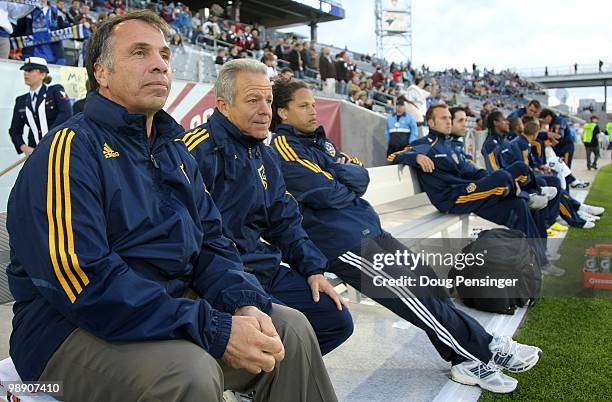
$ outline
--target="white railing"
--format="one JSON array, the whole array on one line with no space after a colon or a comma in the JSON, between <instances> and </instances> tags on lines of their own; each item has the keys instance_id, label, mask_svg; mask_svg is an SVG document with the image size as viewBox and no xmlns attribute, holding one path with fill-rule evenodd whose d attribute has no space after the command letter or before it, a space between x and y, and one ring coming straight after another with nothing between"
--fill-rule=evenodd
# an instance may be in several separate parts
<instances>
[{"instance_id":1,"label":"white railing","mask_svg":"<svg viewBox=\"0 0 612 402\"><path fill-rule=\"evenodd\" d=\"M540 77L553 76L570 75L589 74L608 73L612 73L612 63L604 63L601 67L597 64L578 64L559 66L548 66L524 69L518 69L516 72L523 77Z\"/></svg>"}]
</instances>

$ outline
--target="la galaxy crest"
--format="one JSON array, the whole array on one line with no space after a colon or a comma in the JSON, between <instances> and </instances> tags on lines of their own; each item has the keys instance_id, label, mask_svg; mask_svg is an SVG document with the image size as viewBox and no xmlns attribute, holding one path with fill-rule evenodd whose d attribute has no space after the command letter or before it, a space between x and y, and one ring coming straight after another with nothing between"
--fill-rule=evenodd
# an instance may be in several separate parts
<instances>
[{"instance_id":1,"label":"la galaxy crest","mask_svg":"<svg viewBox=\"0 0 612 402\"><path fill-rule=\"evenodd\" d=\"M470 183L466 188L466 192L469 194L474 192L476 189L476 184L474 183Z\"/></svg>"},{"instance_id":2,"label":"la galaxy crest","mask_svg":"<svg viewBox=\"0 0 612 402\"><path fill-rule=\"evenodd\" d=\"M258 173L263 186L266 190L268 187L267 178L264 166L263 164L259 169L258 167Z\"/></svg>"},{"instance_id":3,"label":"la galaxy crest","mask_svg":"<svg viewBox=\"0 0 612 402\"><path fill-rule=\"evenodd\" d=\"M328 154L332 157L335 157L336 155L336 150L334 146L331 142L327 142L326 140L325 145L325 149Z\"/></svg>"}]
</instances>

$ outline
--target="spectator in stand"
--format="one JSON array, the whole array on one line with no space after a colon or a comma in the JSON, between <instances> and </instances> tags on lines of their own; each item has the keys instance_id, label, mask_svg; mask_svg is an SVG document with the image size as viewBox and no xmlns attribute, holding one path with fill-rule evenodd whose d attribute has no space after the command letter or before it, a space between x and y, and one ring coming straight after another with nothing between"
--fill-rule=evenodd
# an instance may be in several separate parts
<instances>
[{"instance_id":1,"label":"spectator in stand","mask_svg":"<svg viewBox=\"0 0 612 402\"><path fill-rule=\"evenodd\" d=\"M321 54L319 58L319 62L318 66L324 93L330 94L335 92L336 80L336 75L335 64L332 59L330 49L329 47L325 47L321 50Z\"/></svg>"},{"instance_id":2,"label":"spectator in stand","mask_svg":"<svg viewBox=\"0 0 612 402\"><path fill-rule=\"evenodd\" d=\"M66 17L69 23L73 24L77 24L78 22L78 16L80 15L80 11L81 3L79 0L73 0L71 4L71 6L68 10L66 14Z\"/></svg>"},{"instance_id":3,"label":"spectator in stand","mask_svg":"<svg viewBox=\"0 0 612 402\"><path fill-rule=\"evenodd\" d=\"M282 38L278 44L275 48L275 53L278 59L282 59L283 60L288 61L290 51L292 50L287 38Z\"/></svg>"},{"instance_id":4,"label":"spectator in stand","mask_svg":"<svg viewBox=\"0 0 612 402\"><path fill-rule=\"evenodd\" d=\"M202 25L202 31L205 35L212 36L218 40L221 36L221 30L217 22L217 17L213 15L211 15L207 21Z\"/></svg>"},{"instance_id":5,"label":"spectator in stand","mask_svg":"<svg viewBox=\"0 0 612 402\"><path fill-rule=\"evenodd\" d=\"M348 94L350 95L355 92L359 92L361 89L359 85L359 77L356 75L354 75L349 85L348 86Z\"/></svg>"},{"instance_id":6,"label":"spectator in stand","mask_svg":"<svg viewBox=\"0 0 612 402\"><path fill-rule=\"evenodd\" d=\"M171 46L183 48L183 41L182 36L180 32L175 32L170 41L170 44Z\"/></svg>"},{"instance_id":7,"label":"spectator in stand","mask_svg":"<svg viewBox=\"0 0 612 402\"><path fill-rule=\"evenodd\" d=\"M11 22L19 19L29 14L35 7L33 6L4 1L0 1L0 59L8 59L11 52L9 36L13 33L13 25Z\"/></svg>"},{"instance_id":8,"label":"spectator in stand","mask_svg":"<svg viewBox=\"0 0 612 402\"><path fill-rule=\"evenodd\" d=\"M267 76L271 81L275 81L277 79L278 75L276 68L276 63L275 56L274 54L270 52L265 52L262 61L266 66L267 72Z\"/></svg>"},{"instance_id":9,"label":"spectator in stand","mask_svg":"<svg viewBox=\"0 0 612 402\"><path fill-rule=\"evenodd\" d=\"M420 129L419 137L424 136L424 131L423 127L424 123L424 117L427 110L427 99L430 95L430 93L424 90L425 84L424 78L420 77L415 79L415 84L410 85L406 93L406 98L415 104L418 110L418 116L414 116Z\"/></svg>"},{"instance_id":10,"label":"spectator in stand","mask_svg":"<svg viewBox=\"0 0 612 402\"><path fill-rule=\"evenodd\" d=\"M490 113L494 111L494 109L493 104L489 101L485 101L480 112L480 115L482 122L487 122L488 116Z\"/></svg>"},{"instance_id":11,"label":"spectator in stand","mask_svg":"<svg viewBox=\"0 0 612 402\"><path fill-rule=\"evenodd\" d=\"M293 78L294 77L293 72L290 68L286 67L280 71L280 73L277 78L277 81L291 81Z\"/></svg>"},{"instance_id":12,"label":"spectator in stand","mask_svg":"<svg viewBox=\"0 0 612 402\"><path fill-rule=\"evenodd\" d=\"M190 23L192 34L191 36L193 40L197 34L198 33L202 32L201 28L203 24L202 23L199 12L196 12L192 17Z\"/></svg>"},{"instance_id":13,"label":"spectator in stand","mask_svg":"<svg viewBox=\"0 0 612 402\"><path fill-rule=\"evenodd\" d=\"M463 109L464 109L465 112L467 117L476 117L476 116L473 111L472 111L470 107L470 103L468 102L466 102Z\"/></svg>"},{"instance_id":14,"label":"spectator in stand","mask_svg":"<svg viewBox=\"0 0 612 402\"><path fill-rule=\"evenodd\" d=\"M222 47L218 47L215 60L215 64L218 65L223 65L226 61L227 60L226 55L226 49Z\"/></svg>"},{"instance_id":15,"label":"spectator in stand","mask_svg":"<svg viewBox=\"0 0 612 402\"><path fill-rule=\"evenodd\" d=\"M245 48L246 44L246 40L244 32L241 25L240 24L236 24L236 38L234 42L234 44L240 47L241 48Z\"/></svg>"},{"instance_id":16,"label":"spectator in stand","mask_svg":"<svg viewBox=\"0 0 612 402\"><path fill-rule=\"evenodd\" d=\"M360 91L355 91L351 93L349 91L349 102L353 103L354 104L358 104L359 99L360 95Z\"/></svg>"},{"instance_id":17,"label":"spectator in stand","mask_svg":"<svg viewBox=\"0 0 612 402\"><path fill-rule=\"evenodd\" d=\"M338 82L337 93L344 95L348 95L348 88L347 84L349 81L349 75L348 64L346 60L349 56L344 51L337 54L336 57L335 64L336 78Z\"/></svg>"},{"instance_id":18,"label":"spectator in stand","mask_svg":"<svg viewBox=\"0 0 612 402\"><path fill-rule=\"evenodd\" d=\"M404 83L404 86L410 85L412 83L413 79L413 75L411 71L409 66L405 66L402 73L402 79Z\"/></svg>"},{"instance_id":19,"label":"spectator in stand","mask_svg":"<svg viewBox=\"0 0 612 402\"><path fill-rule=\"evenodd\" d=\"M82 3L80 9L80 15L88 18L94 23L98 22L97 21L97 14L93 12L90 10L90 6L86 3Z\"/></svg>"},{"instance_id":20,"label":"spectator in stand","mask_svg":"<svg viewBox=\"0 0 612 402\"><path fill-rule=\"evenodd\" d=\"M312 60L309 49L307 47L305 42L303 43L302 44L302 48L301 52L300 52L303 63L304 71L305 76L307 76L311 78L316 78L316 74L313 76L312 74L308 75L309 74L308 69L313 69L314 67L312 63Z\"/></svg>"},{"instance_id":21,"label":"spectator in stand","mask_svg":"<svg viewBox=\"0 0 612 402\"><path fill-rule=\"evenodd\" d=\"M50 64L56 64L65 65L65 59L62 41L52 41L51 32L59 29L66 28L69 24L59 14L58 9L54 6L48 6L48 0L39 0L38 6L29 14L17 21L17 27L13 33L13 36L33 35L35 41L41 43L35 46L27 47L23 48L23 57L40 57L46 60Z\"/></svg>"},{"instance_id":22,"label":"spectator in stand","mask_svg":"<svg viewBox=\"0 0 612 402\"><path fill-rule=\"evenodd\" d=\"M235 44L238 40L236 29L235 25L231 24L227 32L223 31L222 31L221 35L221 39L226 42L231 44Z\"/></svg>"},{"instance_id":23,"label":"spectator in stand","mask_svg":"<svg viewBox=\"0 0 612 402\"><path fill-rule=\"evenodd\" d=\"M230 53L228 57L230 59L237 59L242 58L240 54L240 48L237 46L232 46L230 49Z\"/></svg>"},{"instance_id":24,"label":"spectator in stand","mask_svg":"<svg viewBox=\"0 0 612 402\"><path fill-rule=\"evenodd\" d=\"M302 58L302 52L303 48L302 43L296 42L292 50L289 55L289 66L294 74L295 78L300 79L304 79L304 61Z\"/></svg>"},{"instance_id":25,"label":"spectator in stand","mask_svg":"<svg viewBox=\"0 0 612 402\"><path fill-rule=\"evenodd\" d=\"M314 69L318 69L319 63L319 55L316 49L316 41L312 40L314 41L310 41L309 46L307 49L308 52L310 57L310 62L308 66L310 68Z\"/></svg>"},{"instance_id":26,"label":"spectator in stand","mask_svg":"<svg viewBox=\"0 0 612 402\"><path fill-rule=\"evenodd\" d=\"M247 45L247 49L248 49L253 52L254 56L254 58L259 59L262 57L263 53L259 36L259 30L255 28L251 28L249 40L246 45Z\"/></svg>"},{"instance_id":27,"label":"spectator in stand","mask_svg":"<svg viewBox=\"0 0 612 402\"><path fill-rule=\"evenodd\" d=\"M393 62L392 65L390 69L391 71L392 79L394 83L400 83L401 81L401 74L399 70L395 65Z\"/></svg>"},{"instance_id":28,"label":"spectator in stand","mask_svg":"<svg viewBox=\"0 0 612 402\"><path fill-rule=\"evenodd\" d=\"M373 74L371 78L374 86L378 86L376 85L380 82L383 82L385 78L382 72L382 67L377 65L375 73Z\"/></svg>"}]
</instances>

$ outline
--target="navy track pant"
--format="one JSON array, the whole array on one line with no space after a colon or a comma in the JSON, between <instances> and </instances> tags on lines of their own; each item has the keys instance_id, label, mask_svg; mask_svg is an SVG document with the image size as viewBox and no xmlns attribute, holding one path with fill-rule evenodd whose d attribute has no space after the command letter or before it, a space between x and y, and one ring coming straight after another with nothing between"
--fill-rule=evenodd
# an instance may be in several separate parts
<instances>
[{"instance_id":1,"label":"navy track pant","mask_svg":"<svg viewBox=\"0 0 612 402\"><path fill-rule=\"evenodd\" d=\"M327 354L348 339L353 331L353 321L348 309L344 308L340 312L331 298L324 293L320 293L320 298L318 302L314 302L310 288L305 278L296 271L282 264L268 285L264 286L272 298L274 302L296 309L304 314L313 328L318 340L322 355Z\"/></svg>"},{"instance_id":2,"label":"navy track pant","mask_svg":"<svg viewBox=\"0 0 612 402\"><path fill-rule=\"evenodd\" d=\"M525 199L513 195L515 188L511 189L511 194L494 192L493 190L507 185L509 173L513 178L518 177L516 172L506 169L495 171L488 176L475 182L477 191L468 195L458 195L456 203L448 212L454 214L474 213L483 218L506 227L522 231L531 241L539 264L544 267L548 262L546 255L547 226L545 209L537 211L530 210Z\"/></svg>"},{"instance_id":3,"label":"navy track pant","mask_svg":"<svg viewBox=\"0 0 612 402\"><path fill-rule=\"evenodd\" d=\"M329 271L335 274L347 283L409 322L426 332L433 345L444 360L457 364L467 360L479 360L488 364L492 356L489 346L492 337L475 319L458 309L440 287L384 286L373 288L373 276L382 275L388 278L399 278L406 275L417 278L421 276L436 277L435 273L429 266L423 265L419 266L413 271L403 266L388 265L382 270L376 270L373 265L374 255L381 253L392 253L409 249L389 234L384 232L382 236L365 242L361 247L346 252L330 262Z\"/></svg>"}]
</instances>

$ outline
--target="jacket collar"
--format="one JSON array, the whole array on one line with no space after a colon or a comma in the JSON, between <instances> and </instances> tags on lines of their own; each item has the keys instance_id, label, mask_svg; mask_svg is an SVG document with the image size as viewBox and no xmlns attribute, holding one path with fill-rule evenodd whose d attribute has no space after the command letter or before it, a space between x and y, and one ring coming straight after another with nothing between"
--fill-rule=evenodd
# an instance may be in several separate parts
<instances>
[{"instance_id":1,"label":"jacket collar","mask_svg":"<svg viewBox=\"0 0 612 402\"><path fill-rule=\"evenodd\" d=\"M146 135L146 116L142 114L130 114L126 108L100 95L96 90L88 94L84 108L84 113L87 118L102 126L109 128L112 132L121 135L137 136L138 135ZM156 135L155 142L159 144L161 141L166 142L172 140L185 130L168 114L163 109L155 114L153 122L153 131Z\"/></svg>"},{"instance_id":2,"label":"jacket collar","mask_svg":"<svg viewBox=\"0 0 612 402\"><path fill-rule=\"evenodd\" d=\"M293 126L285 124L278 124L274 133L278 134L290 136L298 138L302 142L317 142L322 140L326 142L327 137L323 126L319 126L314 132L310 133L302 133Z\"/></svg>"},{"instance_id":3,"label":"jacket collar","mask_svg":"<svg viewBox=\"0 0 612 402\"><path fill-rule=\"evenodd\" d=\"M505 138L505 134L501 133L496 133L498 132L491 131L489 134L492 138L498 142L500 142Z\"/></svg>"},{"instance_id":4,"label":"jacket collar","mask_svg":"<svg viewBox=\"0 0 612 402\"><path fill-rule=\"evenodd\" d=\"M230 139L240 144L246 148L253 148L263 143L263 140L257 139L244 134L216 108L215 108L214 112L207 121L208 128L218 145Z\"/></svg>"},{"instance_id":5,"label":"jacket collar","mask_svg":"<svg viewBox=\"0 0 612 402\"><path fill-rule=\"evenodd\" d=\"M451 136L434 130L430 128L428 136L431 140L445 141L451 138Z\"/></svg>"}]
</instances>

